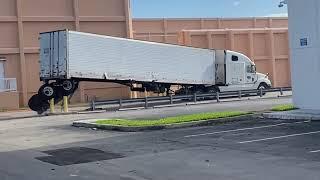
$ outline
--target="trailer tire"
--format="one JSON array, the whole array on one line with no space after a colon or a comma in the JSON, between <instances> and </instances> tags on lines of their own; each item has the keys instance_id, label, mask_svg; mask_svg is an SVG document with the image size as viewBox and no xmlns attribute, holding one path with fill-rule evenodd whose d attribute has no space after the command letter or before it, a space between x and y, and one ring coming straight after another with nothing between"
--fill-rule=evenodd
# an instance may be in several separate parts
<instances>
[{"instance_id":1,"label":"trailer tire","mask_svg":"<svg viewBox=\"0 0 320 180\"><path fill-rule=\"evenodd\" d=\"M34 111L35 111L39 114L41 114L46 111L49 107L49 105L48 101L44 99L38 94L34 95L30 98L30 99L28 103L29 108Z\"/></svg>"},{"instance_id":2,"label":"trailer tire","mask_svg":"<svg viewBox=\"0 0 320 180\"><path fill-rule=\"evenodd\" d=\"M54 98L56 93L56 88L51 84L46 84L42 85L39 89L38 93L43 99L48 100Z\"/></svg>"},{"instance_id":3,"label":"trailer tire","mask_svg":"<svg viewBox=\"0 0 320 180\"><path fill-rule=\"evenodd\" d=\"M61 86L63 95L66 96L70 95L71 94L75 91L76 87L76 83L74 81L70 80L64 80L63 82L62 80Z\"/></svg>"}]
</instances>

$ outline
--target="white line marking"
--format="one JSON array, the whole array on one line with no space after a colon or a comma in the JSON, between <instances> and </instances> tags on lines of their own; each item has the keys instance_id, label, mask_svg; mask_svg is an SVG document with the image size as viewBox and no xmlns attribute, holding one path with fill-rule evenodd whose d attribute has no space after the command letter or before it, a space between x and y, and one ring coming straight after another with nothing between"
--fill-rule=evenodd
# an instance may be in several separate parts
<instances>
[{"instance_id":1,"label":"white line marking","mask_svg":"<svg viewBox=\"0 0 320 180\"><path fill-rule=\"evenodd\" d=\"M313 151L308 152L310 153L316 153L320 152L320 150L317 150Z\"/></svg>"},{"instance_id":2,"label":"white line marking","mask_svg":"<svg viewBox=\"0 0 320 180\"><path fill-rule=\"evenodd\" d=\"M221 131L217 132L207 133L191 135L184 136L184 138L187 138L196 137L210 135L226 133L231 132L235 132L249 130L259 129L273 127L281 126L285 125L296 124L308 123L311 121L305 121L301 122L287 123L282 123L273 125L261 126L249 128L238 129L232 130Z\"/></svg>"},{"instance_id":3,"label":"white line marking","mask_svg":"<svg viewBox=\"0 0 320 180\"><path fill-rule=\"evenodd\" d=\"M300 136L307 135L315 134L319 134L320 132L320 131L314 131L316 132L311 132L298 134L294 134L282 136L267 138L254 140L246 141L239 142L237 143L243 144L255 142L258 142L271 140L285 138Z\"/></svg>"}]
</instances>

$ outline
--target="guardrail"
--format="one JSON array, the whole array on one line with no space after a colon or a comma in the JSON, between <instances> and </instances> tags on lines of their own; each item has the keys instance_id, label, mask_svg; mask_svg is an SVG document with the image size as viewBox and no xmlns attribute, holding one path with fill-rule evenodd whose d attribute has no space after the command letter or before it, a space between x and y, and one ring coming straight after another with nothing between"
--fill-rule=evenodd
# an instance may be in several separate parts
<instances>
[{"instance_id":1,"label":"guardrail","mask_svg":"<svg viewBox=\"0 0 320 180\"><path fill-rule=\"evenodd\" d=\"M130 105L136 107L141 107L148 108L152 106L152 104L158 105L159 103L163 104L172 105L176 102L179 101L187 101L196 103L200 100L210 99L214 99L218 102L220 102L220 99L224 98L228 98L235 97L240 99L244 96L247 95L264 97L265 93L272 92L279 92L279 95L283 95L285 93L283 92L292 91L292 88L272 88L270 89L251 90L237 91L227 92L204 94L183 95L174 95L159 97L150 97L130 99L122 99L102 101L92 101L90 104L90 110L93 111L97 110L98 107L109 105L117 105L117 109L121 109L126 105Z\"/></svg>"},{"instance_id":2,"label":"guardrail","mask_svg":"<svg viewBox=\"0 0 320 180\"><path fill-rule=\"evenodd\" d=\"M16 91L17 91L17 82L16 78L0 78L0 92Z\"/></svg>"}]
</instances>

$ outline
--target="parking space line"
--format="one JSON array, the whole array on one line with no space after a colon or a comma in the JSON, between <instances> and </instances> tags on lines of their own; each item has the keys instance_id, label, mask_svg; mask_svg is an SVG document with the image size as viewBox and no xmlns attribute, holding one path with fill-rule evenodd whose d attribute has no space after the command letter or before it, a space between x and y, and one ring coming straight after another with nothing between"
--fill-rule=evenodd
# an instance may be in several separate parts
<instances>
[{"instance_id":1,"label":"parking space line","mask_svg":"<svg viewBox=\"0 0 320 180\"><path fill-rule=\"evenodd\" d=\"M308 123L311 121L298 121L300 122L288 123L283 123L271 125L261 126L254 127L248 128L237 129L231 130L221 131L209 133L205 133L201 134L189 135L183 137L185 138L189 138L203 136L218 134L226 133L231 132L235 132L249 130L260 129L273 127L284 126L284 125L297 124Z\"/></svg>"},{"instance_id":2,"label":"parking space line","mask_svg":"<svg viewBox=\"0 0 320 180\"><path fill-rule=\"evenodd\" d=\"M313 151L308 152L310 153L316 153L320 152L320 150L315 150Z\"/></svg>"},{"instance_id":3,"label":"parking space line","mask_svg":"<svg viewBox=\"0 0 320 180\"><path fill-rule=\"evenodd\" d=\"M283 136L273 137L261 139L246 141L239 142L237 143L243 144L257 142L272 140L286 138L299 136L310 135L315 134L319 134L320 132L320 131L313 131L315 132L311 132L296 134L287 135Z\"/></svg>"}]
</instances>

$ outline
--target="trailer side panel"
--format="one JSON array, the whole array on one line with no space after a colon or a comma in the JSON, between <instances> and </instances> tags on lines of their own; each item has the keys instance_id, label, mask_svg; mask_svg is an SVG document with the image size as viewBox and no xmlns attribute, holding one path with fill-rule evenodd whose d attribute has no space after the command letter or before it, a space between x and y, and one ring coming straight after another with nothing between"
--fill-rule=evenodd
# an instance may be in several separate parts
<instances>
[{"instance_id":1,"label":"trailer side panel","mask_svg":"<svg viewBox=\"0 0 320 180\"><path fill-rule=\"evenodd\" d=\"M214 51L210 50L172 45L157 43L134 40L84 33L68 31L69 71L71 77L82 78L118 80L131 80L147 82L171 83L186 84L215 84L215 58Z\"/></svg>"}]
</instances>

